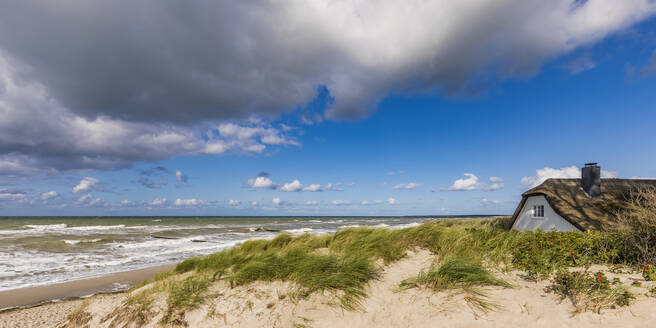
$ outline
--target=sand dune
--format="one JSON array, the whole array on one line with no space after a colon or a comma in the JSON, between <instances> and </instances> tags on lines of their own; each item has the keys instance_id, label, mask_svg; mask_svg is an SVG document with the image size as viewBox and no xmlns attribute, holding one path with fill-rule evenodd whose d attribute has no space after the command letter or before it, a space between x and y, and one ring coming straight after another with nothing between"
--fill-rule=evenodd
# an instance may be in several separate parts
<instances>
[{"instance_id":1,"label":"sand dune","mask_svg":"<svg viewBox=\"0 0 656 328\"><path fill-rule=\"evenodd\" d=\"M433 255L427 251L409 252L407 257L385 268L380 279L373 282L368 286L369 297L362 302L362 311L346 311L337 305L332 294L316 294L304 299L294 299L294 285L286 282L258 283L231 288L224 281L212 285L209 301L197 309L174 315L168 326L185 325L189 327L394 327L576 327L643 327L656 320L656 298L645 296L652 283L647 283L642 287L630 287L637 298L630 307L604 310L599 314L589 312L576 314L572 303L544 290L549 281L531 282L523 279L520 272L495 273L515 285L510 290L498 287L485 288L489 300L497 309L490 311L484 311L467 301L467 295L459 292L447 292L435 293L429 290L415 288L403 290L398 289L400 282L427 268L433 260ZM129 293L109 295L98 295L89 299L86 305L80 300L50 304L34 308L0 313L0 327L20 327L39 326L44 317L53 318L47 326L55 323L62 327L158 327L166 309L166 300L164 296L157 297L150 313L142 324L130 317L130 310L125 304ZM75 323L67 320L65 314L74 312L83 306L83 310L78 312L88 314L89 322ZM609 277L620 277L625 284L639 275L608 273ZM152 287L146 284L142 289Z\"/></svg>"}]
</instances>

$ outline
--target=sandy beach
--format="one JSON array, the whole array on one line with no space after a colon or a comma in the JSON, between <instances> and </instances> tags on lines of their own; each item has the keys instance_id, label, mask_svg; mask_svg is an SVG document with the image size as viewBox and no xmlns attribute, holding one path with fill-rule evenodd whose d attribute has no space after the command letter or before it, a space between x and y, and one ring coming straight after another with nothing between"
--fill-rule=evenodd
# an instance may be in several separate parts
<instances>
[{"instance_id":1,"label":"sandy beach","mask_svg":"<svg viewBox=\"0 0 656 328\"><path fill-rule=\"evenodd\" d=\"M43 302L47 302L55 300L63 300L88 296L101 293L107 293L115 291L118 289L126 289L147 279L161 272L173 269L175 264L159 266L143 269L117 273L103 276L49 285L32 287L5 291L0 291L0 310L17 307L22 307L35 305Z\"/></svg>"},{"instance_id":2,"label":"sandy beach","mask_svg":"<svg viewBox=\"0 0 656 328\"><path fill-rule=\"evenodd\" d=\"M335 304L333 295L326 293L315 294L305 299L294 299L295 285L288 282L260 282L232 288L225 282L216 282L210 287L211 298L200 307L182 314L180 320L170 322L165 326L214 327L431 327L437 326L458 327L642 327L656 319L656 298L645 295L653 282L648 282L640 287L630 287L636 298L631 306L603 310L600 314L591 312L577 313L571 301L545 291L549 281L534 282L525 279L521 272L497 272L498 275L512 284L513 288L488 287L483 290L494 308L487 310L478 308L468 301L467 295L460 292L435 292L419 288L401 290L398 286L404 280L427 268L434 259L434 255L424 249L408 253L407 257L384 268L380 278L370 283L367 288L369 296L364 300L360 311L346 311ZM131 294L118 293L107 295L97 295L85 300L78 299L7 311L0 313L0 327L158 327L165 312L166 298L162 295L156 297L153 308L142 323L136 323L126 302ZM593 270L603 269L611 277L617 277L626 284L641 277L637 274L612 274L600 266ZM66 318L72 313L85 313L82 324ZM135 291L132 295L153 287L151 283Z\"/></svg>"}]
</instances>

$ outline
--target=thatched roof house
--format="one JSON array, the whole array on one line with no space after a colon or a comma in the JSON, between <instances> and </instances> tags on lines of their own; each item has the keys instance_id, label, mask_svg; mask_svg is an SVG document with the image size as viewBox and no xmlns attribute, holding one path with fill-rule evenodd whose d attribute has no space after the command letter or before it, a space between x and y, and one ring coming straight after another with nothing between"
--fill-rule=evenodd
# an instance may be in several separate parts
<instances>
[{"instance_id":1,"label":"thatched roof house","mask_svg":"<svg viewBox=\"0 0 656 328\"><path fill-rule=\"evenodd\" d=\"M632 190L647 187L656 187L656 180L622 179L600 179L600 167L593 163L588 163L582 170L582 179L549 179L522 194L522 200L513 215L512 230L532 230L541 229L545 231L572 231L603 230L612 226L615 211L627 198Z\"/></svg>"}]
</instances>

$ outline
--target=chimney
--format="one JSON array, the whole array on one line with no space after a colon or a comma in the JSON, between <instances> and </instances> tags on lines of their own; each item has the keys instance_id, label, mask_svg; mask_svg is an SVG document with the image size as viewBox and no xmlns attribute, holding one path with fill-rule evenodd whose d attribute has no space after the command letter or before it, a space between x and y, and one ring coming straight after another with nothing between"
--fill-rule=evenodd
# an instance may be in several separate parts
<instances>
[{"instance_id":1,"label":"chimney","mask_svg":"<svg viewBox=\"0 0 656 328\"><path fill-rule=\"evenodd\" d=\"M601 192L600 187L601 183L600 176L600 166L597 165L597 163L586 163L584 168L582 168L581 185L582 188L587 195L594 198L601 197Z\"/></svg>"}]
</instances>

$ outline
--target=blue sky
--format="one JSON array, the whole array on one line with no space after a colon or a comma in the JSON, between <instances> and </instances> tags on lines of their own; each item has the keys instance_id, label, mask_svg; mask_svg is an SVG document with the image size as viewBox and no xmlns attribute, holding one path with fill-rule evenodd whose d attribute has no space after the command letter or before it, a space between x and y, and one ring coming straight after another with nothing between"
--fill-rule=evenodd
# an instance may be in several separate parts
<instances>
[{"instance_id":1,"label":"blue sky","mask_svg":"<svg viewBox=\"0 0 656 328\"><path fill-rule=\"evenodd\" d=\"M599 162L606 177L656 177L655 157L656 22L653 3L636 1L626 2L627 17L607 18L608 23L553 47L547 33L536 34L544 40L526 45L506 33L485 39L485 43L517 47L522 56L465 44L462 51L489 51L500 58L489 59L469 58L452 66L474 67L454 77L448 68L425 74L422 67L388 73L389 65L343 65L341 60L322 65L308 59L319 55L294 52L300 63L309 62L307 70L296 72L293 66L276 66L284 76L297 74L292 82L276 77L297 87L289 89L278 83L259 84L277 72L262 68L255 81L235 81L222 70L209 74L212 78L229 80L230 90L221 89L224 84L206 87L226 96L202 98L203 85L166 101L180 103L177 110L168 110L159 102L140 101L160 91L138 69L128 70L114 82L129 81L130 88L144 88L138 101L113 101L124 90L90 99L91 89L80 95L52 82L48 74L56 74L54 58L40 59L0 32L0 71L7 91L0 94L0 111L5 110L5 122L0 117L0 184L0 209L3 215L439 215L512 213L523 191L549 177L574 177L585 162ZM71 46L63 55L89 57L88 51ZM590 14L597 14L593 1L574 1ZM334 76L313 75L314 69L334 69ZM431 55L433 59L456 60L451 56ZM267 56L266 65L284 60ZM360 50L368 39L357 42L353 49ZM39 41L25 32L26 43ZM24 65L32 68L31 75L20 71ZM243 91L245 101L230 96ZM326 46L322 53L329 57L331 48ZM46 112L59 114L42 120ZM153 58L153 53L145 52L143 58ZM340 85L341 77L352 82ZM394 43L394 36L382 38ZM358 75L349 70L361 69ZM217 57L228 62L235 59Z\"/></svg>"}]
</instances>

